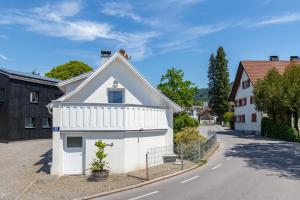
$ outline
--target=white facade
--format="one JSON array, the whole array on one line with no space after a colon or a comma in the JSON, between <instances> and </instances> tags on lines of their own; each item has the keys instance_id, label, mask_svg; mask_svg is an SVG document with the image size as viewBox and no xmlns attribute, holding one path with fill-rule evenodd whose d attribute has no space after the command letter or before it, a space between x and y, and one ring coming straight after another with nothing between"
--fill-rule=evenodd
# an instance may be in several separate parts
<instances>
[{"instance_id":1,"label":"white facade","mask_svg":"<svg viewBox=\"0 0 300 200\"><path fill-rule=\"evenodd\" d=\"M244 80L245 82L249 80L247 73L243 70L241 78L235 97L235 105L236 105L234 110L235 114L235 129L237 130L250 131L260 132L261 130L261 124L262 116L261 112L256 111L254 101L252 104L250 100L250 99L253 94L253 85L251 81L250 82L250 86L246 88L242 87ZM239 105L239 101L245 99L246 99L246 105ZM253 119L253 115L256 115L256 120ZM243 117L241 116L244 116L244 120L242 119Z\"/></svg>"},{"instance_id":2,"label":"white facade","mask_svg":"<svg viewBox=\"0 0 300 200\"><path fill-rule=\"evenodd\" d=\"M173 145L173 112L181 111L180 107L160 93L146 81L124 57L118 53L116 53L98 69L94 72L76 79L66 81L58 85L67 93L62 97L49 105L53 113L53 158L51 170L51 174L55 175L74 174L89 174L89 168L91 163L95 157L96 148L94 144L97 140L101 140L108 144L113 144L112 148L108 146L105 151L108 155L106 160L109 164L109 170L113 173L124 173L145 168L145 157L148 148L163 146ZM108 91L120 91L122 94L122 103L109 103Z\"/></svg>"}]
</instances>

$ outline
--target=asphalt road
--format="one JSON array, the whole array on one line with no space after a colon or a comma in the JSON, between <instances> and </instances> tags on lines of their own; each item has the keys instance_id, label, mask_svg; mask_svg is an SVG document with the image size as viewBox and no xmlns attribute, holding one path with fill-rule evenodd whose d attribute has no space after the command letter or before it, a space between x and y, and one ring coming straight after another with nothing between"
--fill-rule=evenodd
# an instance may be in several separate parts
<instances>
[{"instance_id":1,"label":"asphalt road","mask_svg":"<svg viewBox=\"0 0 300 200\"><path fill-rule=\"evenodd\" d=\"M191 172L143 187L99 198L97 199L106 200L166 200L170 199L175 200L267 200L295 200L300 199L300 145L279 141L273 141L273 140L251 135L239 134L229 131L225 131L218 134L218 138L221 145L219 149L209 160L207 164Z\"/></svg>"}]
</instances>

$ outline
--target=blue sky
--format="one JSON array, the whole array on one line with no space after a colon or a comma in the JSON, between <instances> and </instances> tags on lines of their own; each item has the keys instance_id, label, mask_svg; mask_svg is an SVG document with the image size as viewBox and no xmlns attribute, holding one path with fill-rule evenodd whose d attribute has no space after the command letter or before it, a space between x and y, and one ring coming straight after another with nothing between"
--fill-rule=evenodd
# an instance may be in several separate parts
<instances>
[{"instance_id":1,"label":"blue sky","mask_svg":"<svg viewBox=\"0 0 300 200\"><path fill-rule=\"evenodd\" d=\"M300 55L300 0L163 0L140 1L72 0L49 1L37 0L11 0L7 1L1 0L0 5L0 66L11 69L30 72L35 69L43 74L55 66L71 60L81 60L96 68L100 62L100 49L108 49L115 51L123 47L131 55L133 64L155 85L159 82L161 76L170 67L181 68L185 73L185 77L200 87L207 87L207 68L209 55L221 45L225 48L229 61L230 78L233 79L240 60L258 59L265 60L271 55L279 55L281 59L287 59L292 55Z\"/></svg>"}]
</instances>

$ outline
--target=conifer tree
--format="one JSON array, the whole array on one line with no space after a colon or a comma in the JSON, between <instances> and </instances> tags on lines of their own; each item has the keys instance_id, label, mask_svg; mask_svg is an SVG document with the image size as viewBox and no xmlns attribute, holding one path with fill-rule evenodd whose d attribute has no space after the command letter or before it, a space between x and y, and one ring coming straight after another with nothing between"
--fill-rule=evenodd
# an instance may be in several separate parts
<instances>
[{"instance_id":1,"label":"conifer tree","mask_svg":"<svg viewBox=\"0 0 300 200\"><path fill-rule=\"evenodd\" d=\"M217 117L217 120L220 125L223 120L223 115L230 110L228 99L230 90L229 76L228 67L228 60L226 59L226 55L224 50L223 47L219 47L217 51L217 54L215 58L213 54L212 54L210 58L209 71L208 69L209 89L209 105L211 108L213 112Z\"/></svg>"}]
</instances>

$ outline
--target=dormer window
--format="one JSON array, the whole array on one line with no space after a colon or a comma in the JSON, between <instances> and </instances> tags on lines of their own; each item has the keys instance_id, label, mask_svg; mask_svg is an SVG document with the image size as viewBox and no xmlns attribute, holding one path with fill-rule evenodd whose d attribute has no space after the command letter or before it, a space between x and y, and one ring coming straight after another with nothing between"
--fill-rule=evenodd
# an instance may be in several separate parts
<instances>
[{"instance_id":1,"label":"dormer window","mask_svg":"<svg viewBox=\"0 0 300 200\"><path fill-rule=\"evenodd\" d=\"M124 103L124 90L120 89L109 89L108 92L108 103Z\"/></svg>"}]
</instances>

